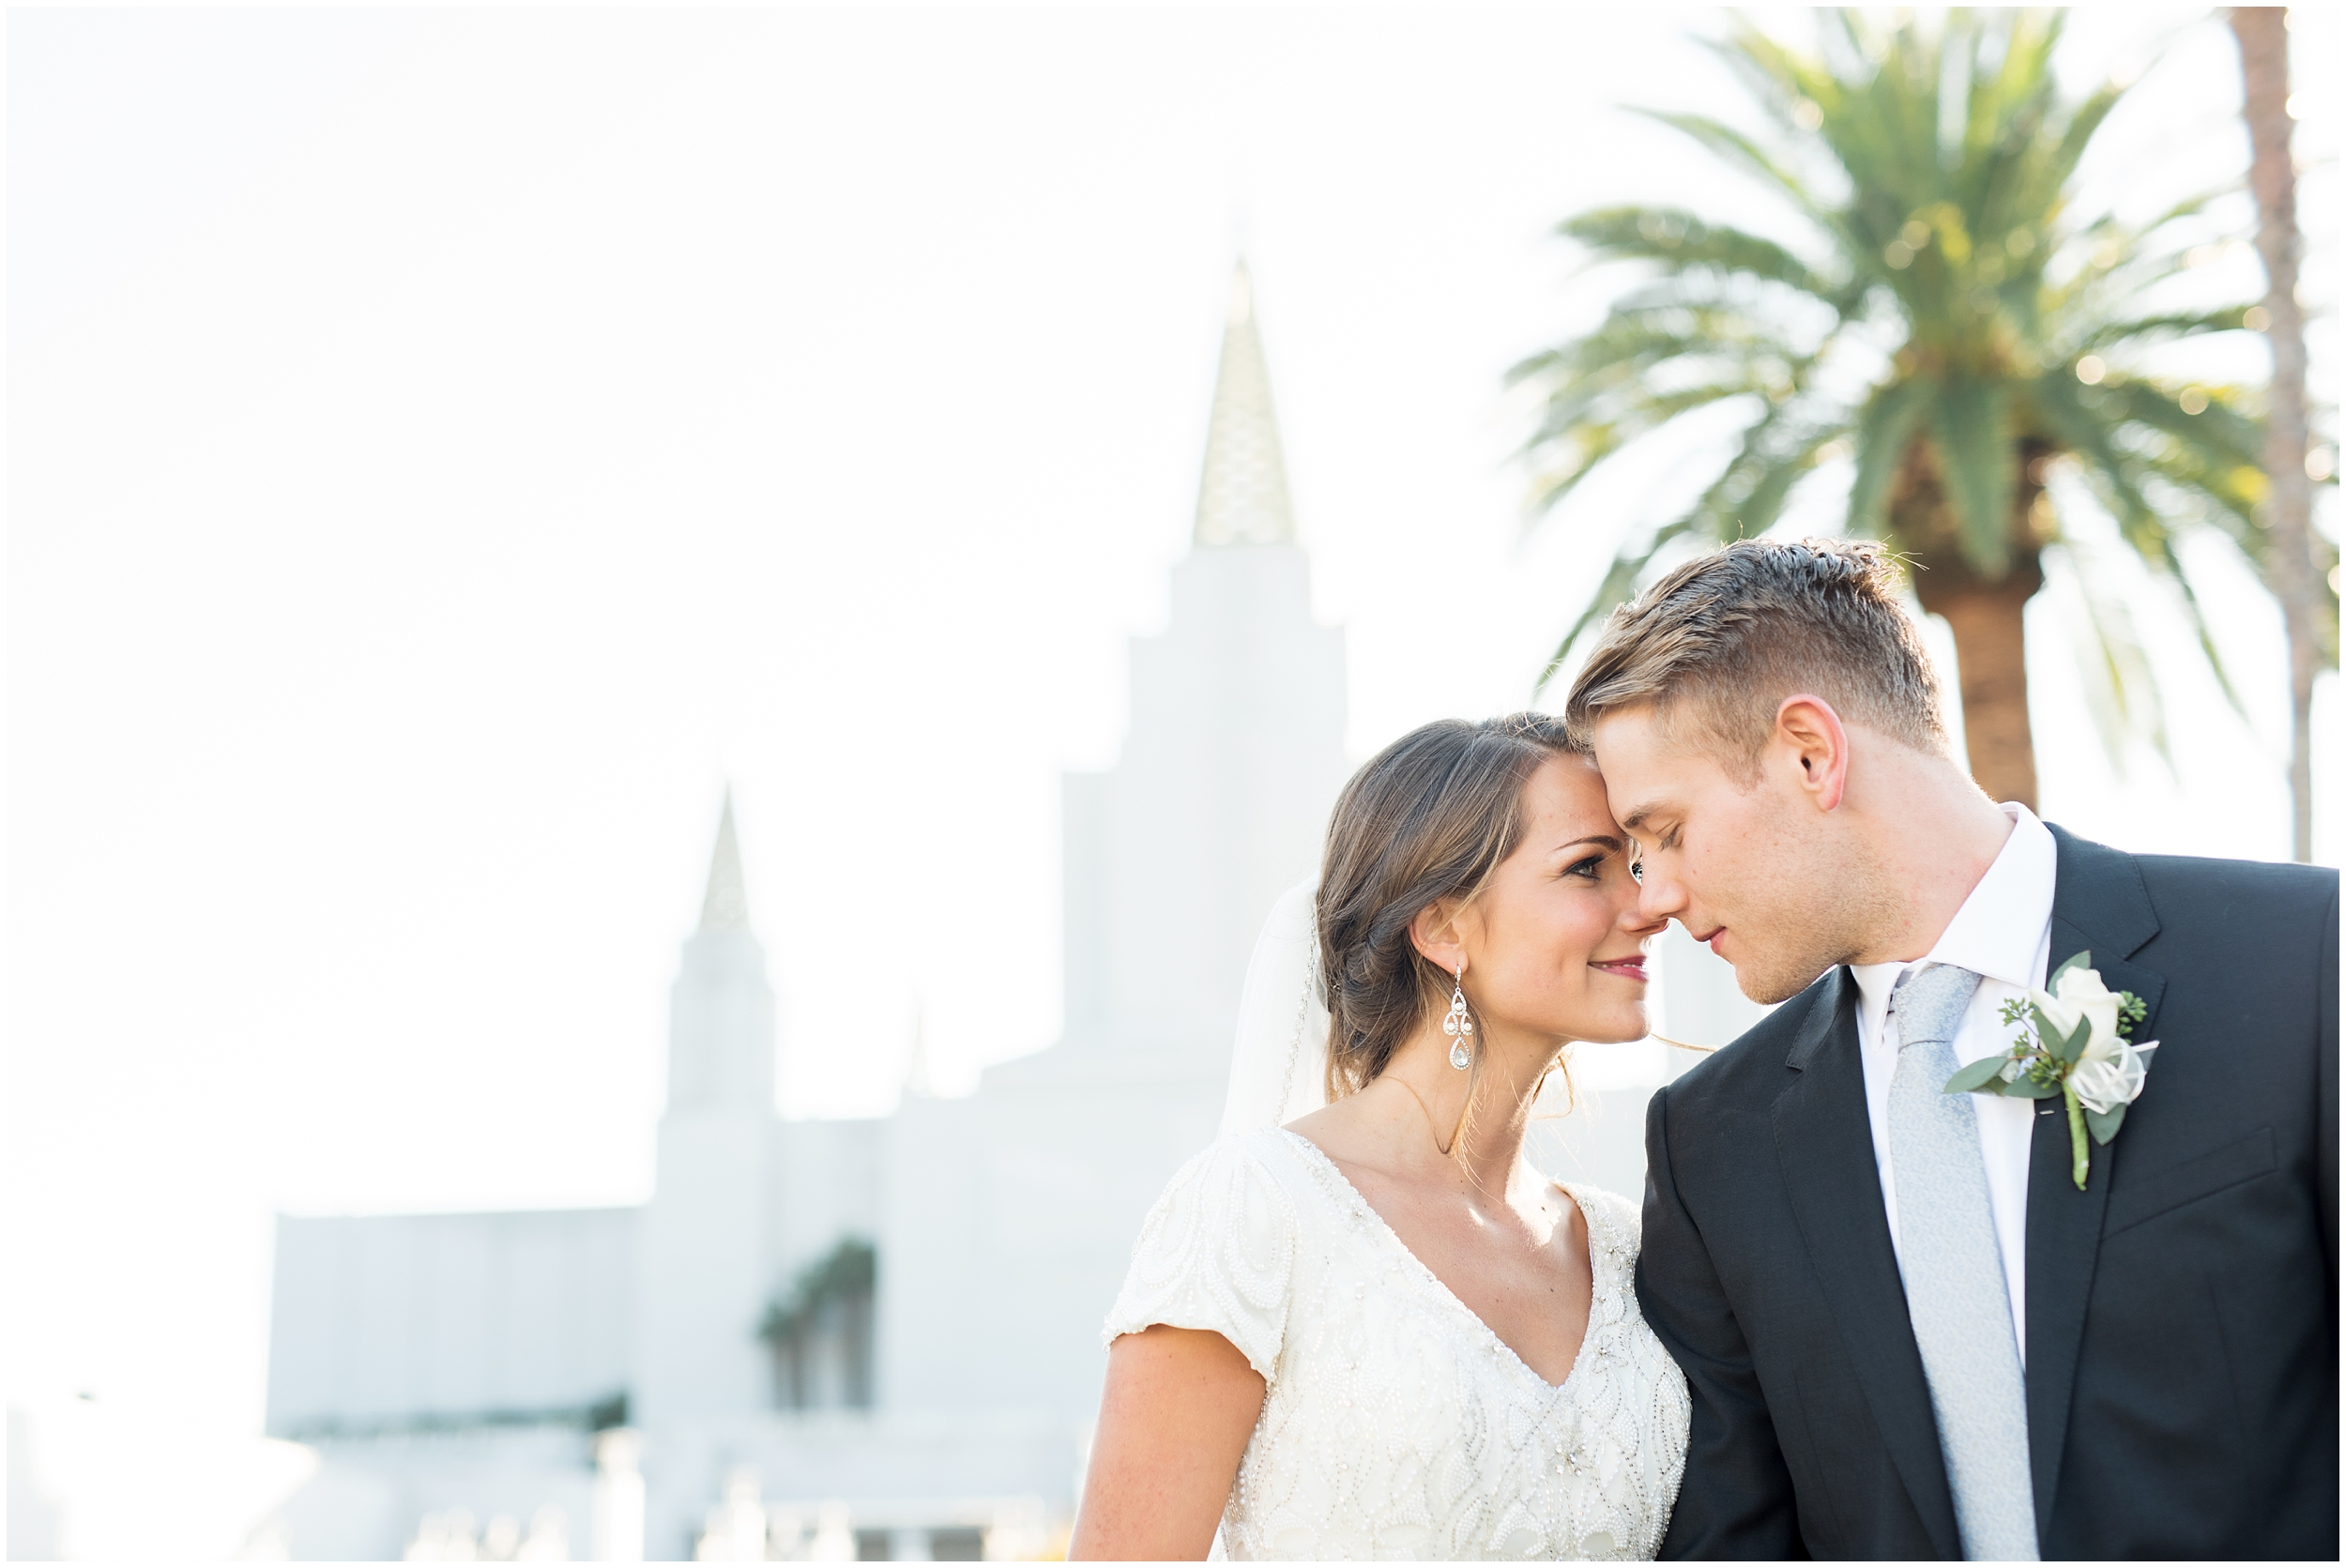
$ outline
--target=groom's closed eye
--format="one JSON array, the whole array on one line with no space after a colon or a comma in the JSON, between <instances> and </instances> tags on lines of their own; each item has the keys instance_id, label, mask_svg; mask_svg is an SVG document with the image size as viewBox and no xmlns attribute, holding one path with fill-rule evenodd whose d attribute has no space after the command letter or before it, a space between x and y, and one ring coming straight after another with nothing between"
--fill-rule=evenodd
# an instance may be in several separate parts
<instances>
[{"instance_id":1,"label":"groom's closed eye","mask_svg":"<svg viewBox=\"0 0 2346 1568\"><path fill-rule=\"evenodd\" d=\"M1682 825L1675 822L1666 829L1655 829L1653 825L1655 818L1675 810L1668 802L1649 801L1638 805L1619 819L1622 825L1643 848L1665 850L1675 847ZM1659 840L1648 845L1649 834Z\"/></svg>"}]
</instances>

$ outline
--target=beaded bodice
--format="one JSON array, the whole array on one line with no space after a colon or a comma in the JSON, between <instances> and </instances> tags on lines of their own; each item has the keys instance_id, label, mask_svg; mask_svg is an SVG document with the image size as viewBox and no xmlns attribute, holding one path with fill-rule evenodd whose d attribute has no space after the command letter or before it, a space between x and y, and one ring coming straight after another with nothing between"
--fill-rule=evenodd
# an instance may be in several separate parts
<instances>
[{"instance_id":1,"label":"beaded bodice","mask_svg":"<svg viewBox=\"0 0 2346 1568\"><path fill-rule=\"evenodd\" d=\"M1683 1377L1638 1314L1633 1288L1639 1216L1627 1199L1592 1188L1566 1187L1588 1222L1593 1286L1589 1332L1564 1384L1546 1384L1420 1262L1315 1144L1281 1128L1225 1140L1194 1158L1174 1179L1143 1226L1127 1281L1104 1327L1107 1339L1158 1323L1222 1332L1267 1381L1266 1396L1222 1521L1218 1547L1232 1559L1652 1559L1658 1551L1684 1467L1690 1407Z\"/></svg>"}]
</instances>

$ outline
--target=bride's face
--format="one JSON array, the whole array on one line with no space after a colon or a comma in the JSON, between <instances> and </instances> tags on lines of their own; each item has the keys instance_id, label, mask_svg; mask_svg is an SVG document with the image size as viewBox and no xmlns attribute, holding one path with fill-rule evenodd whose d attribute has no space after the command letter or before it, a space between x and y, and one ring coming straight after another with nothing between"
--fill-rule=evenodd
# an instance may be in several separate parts
<instances>
[{"instance_id":1,"label":"bride's face","mask_svg":"<svg viewBox=\"0 0 2346 1568\"><path fill-rule=\"evenodd\" d=\"M1485 888L1458 916L1458 933L1467 959L1466 986L1497 1047L1510 1036L1553 1041L1620 1042L1638 1039L1647 1033L1645 945L1667 922L1640 920L1638 887L1629 868L1630 838L1612 818L1602 778L1592 761L1578 756L1557 756L1545 763L1526 784L1522 801L1527 826L1523 838Z\"/></svg>"}]
</instances>

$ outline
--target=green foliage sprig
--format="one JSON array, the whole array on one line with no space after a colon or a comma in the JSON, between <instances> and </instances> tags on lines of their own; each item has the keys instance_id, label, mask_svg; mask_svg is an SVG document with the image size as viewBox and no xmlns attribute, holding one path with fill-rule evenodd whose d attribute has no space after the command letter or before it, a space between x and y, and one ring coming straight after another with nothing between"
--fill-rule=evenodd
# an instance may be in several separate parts
<instances>
[{"instance_id":1,"label":"green foliage sprig","mask_svg":"<svg viewBox=\"0 0 2346 1568\"><path fill-rule=\"evenodd\" d=\"M2124 1123L2133 1092L2139 1092L2143 1061L2156 1043L2131 1045L2131 1036L2148 1015L2147 1003L2131 992L2107 993L2090 965L2090 952L2081 951L2065 961L2048 980L2046 991L2005 1001L1999 1012L2003 1022L2019 1031L2006 1053L1982 1058L1958 1070L1944 1086L1945 1093L1970 1092L2035 1100L2062 1098L2071 1134L2073 1182L2080 1192L2087 1187L2091 1145L2109 1145ZM2080 1007L2075 1027L2064 1031L2046 1012L2044 1001L2074 1002L2065 981L2075 973L2081 996L2087 984L2095 997L2115 997L2116 1038L2095 1040L2093 1018ZM2095 1093L2082 1096L2075 1080L2081 1068L2095 1072ZM2119 1084L2132 1083L2121 1099L2110 1093L2112 1073Z\"/></svg>"}]
</instances>

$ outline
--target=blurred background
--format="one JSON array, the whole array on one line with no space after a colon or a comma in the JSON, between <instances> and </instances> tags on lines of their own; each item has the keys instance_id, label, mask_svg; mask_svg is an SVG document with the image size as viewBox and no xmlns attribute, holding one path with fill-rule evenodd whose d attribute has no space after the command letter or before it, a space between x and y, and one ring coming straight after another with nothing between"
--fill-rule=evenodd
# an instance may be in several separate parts
<instances>
[{"instance_id":1,"label":"blurred background","mask_svg":"<svg viewBox=\"0 0 2346 1568\"><path fill-rule=\"evenodd\" d=\"M10 1557L1043 1557L1063 1546L1104 1361L1096 1333L1147 1203L1217 1125L1239 983L1262 914L1312 864L1326 806L1349 769L1418 723L1561 702L1583 621L1688 551L1743 533L1887 533L1929 569L1916 608L1982 781L2128 850L2335 861L2337 14L2128 7L2028 17L1671 9L10 11L8 21L7 1388ZM1558 1173L1636 1191L1643 1097L1690 1058L1655 1043L1584 1050L1542 1149ZM1705 951L1665 938L1657 1030L1717 1044L1756 1015Z\"/></svg>"}]
</instances>

